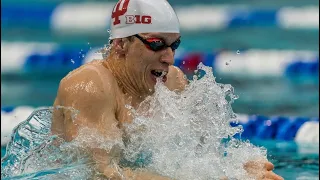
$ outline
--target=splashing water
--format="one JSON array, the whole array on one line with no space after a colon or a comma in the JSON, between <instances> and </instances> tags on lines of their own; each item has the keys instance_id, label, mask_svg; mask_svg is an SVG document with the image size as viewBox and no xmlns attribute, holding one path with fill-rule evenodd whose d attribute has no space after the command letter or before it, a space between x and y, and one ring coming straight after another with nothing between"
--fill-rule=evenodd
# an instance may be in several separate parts
<instances>
[{"instance_id":1,"label":"splashing water","mask_svg":"<svg viewBox=\"0 0 320 180\"><path fill-rule=\"evenodd\" d=\"M13 131L11 142L8 143L6 155L1 160L1 178L7 179L13 177L17 179L35 178L58 179L90 179L95 175L93 166L90 166L91 162L88 155L85 151L88 146L100 148L109 151L117 144L120 148L123 143L113 139L112 140L103 138L97 131L86 128L80 129L77 138L70 142L66 142L57 136L51 134L51 120L53 116L53 111L62 109L70 111L72 119L75 119L79 112L73 108L58 106L39 109L34 111L27 120L18 125Z\"/></svg>"},{"instance_id":2,"label":"splashing water","mask_svg":"<svg viewBox=\"0 0 320 180\"><path fill-rule=\"evenodd\" d=\"M112 46L111 41L112 43L111 36L111 31L109 28L107 31L109 34L108 44L104 44L104 47L98 50L97 53L101 54L104 60L105 59L108 57L108 56L110 52L110 50Z\"/></svg>"},{"instance_id":3,"label":"splashing water","mask_svg":"<svg viewBox=\"0 0 320 180\"><path fill-rule=\"evenodd\" d=\"M191 180L218 179L224 176L231 178L249 179L242 165L252 159L266 159L266 150L256 147L248 142L242 142L231 137L237 133L242 132L242 126L232 127L229 125L230 121L236 121L236 115L232 110L231 105L237 97L233 93L233 87L230 85L217 84L210 68L200 64L198 68L206 73L204 77L198 80L196 76L183 93L177 93L170 91L159 81L156 86L155 94L144 101L136 111L134 111L135 118L133 123L126 126L128 132L131 136L131 142L125 150L126 159L130 161L134 161L141 156L141 152L153 155L147 168L160 174L179 179Z\"/></svg>"},{"instance_id":4,"label":"splashing water","mask_svg":"<svg viewBox=\"0 0 320 180\"><path fill-rule=\"evenodd\" d=\"M109 42L108 46L107 44L104 44L104 47L99 49L96 53L101 54L103 58L104 59L105 59L109 56L110 50L112 46L110 43L110 39Z\"/></svg>"},{"instance_id":5,"label":"splashing water","mask_svg":"<svg viewBox=\"0 0 320 180\"><path fill-rule=\"evenodd\" d=\"M66 178L69 177L86 177L86 174L82 173L79 169L85 169L82 172L88 172L84 162L85 159L78 158L78 163L76 159L77 150L72 153L64 153L60 150L64 148L62 144L60 147L54 145L54 142L63 144L63 141L56 136L51 134L51 119L54 108L52 107L35 110L27 120L19 124L13 131L11 141L8 143L6 155L1 160L1 178L14 177L18 179L33 178L40 177L46 175L46 178L52 177L57 178L62 175ZM70 167L70 165L78 166L75 173L75 168ZM69 108L65 108L70 110L76 113L76 111ZM56 171L61 173L56 173L53 175L51 174ZM77 176L72 175L72 174L77 174Z\"/></svg>"},{"instance_id":6,"label":"splashing water","mask_svg":"<svg viewBox=\"0 0 320 180\"><path fill-rule=\"evenodd\" d=\"M94 169L90 164L89 158L81 151L87 146L94 146L98 144L100 148L109 150L116 145L122 150L123 156L120 163L124 166L142 167L174 179L194 180L218 179L224 176L229 178L250 179L243 168L244 163L256 159L266 159L266 150L252 145L248 142L244 142L234 139L232 136L243 131L241 126L233 127L229 125L230 121L236 121L236 115L232 110L231 104L237 97L234 93L232 85L216 83L211 69L200 63L198 70L204 72L204 76L200 80L196 75L183 92L179 93L168 90L159 79L156 85L155 93L140 104L139 108L135 110L129 106L134 118L133 123L125 125L124 129L129 138L124 146L122 140L105 139L96 132L85 128L81 130L78 137L73 141L68 143L51 134L50 130L53 107L35 111L27 120L19 125L14 131L10 142L7 148L7 154L1 161L2 170L1 174L2 178L15 176L32 177L42 176L55 179L90 179L94 173ZM60 145L55 145L56 140Z\"/></svg>"}]
</instances>

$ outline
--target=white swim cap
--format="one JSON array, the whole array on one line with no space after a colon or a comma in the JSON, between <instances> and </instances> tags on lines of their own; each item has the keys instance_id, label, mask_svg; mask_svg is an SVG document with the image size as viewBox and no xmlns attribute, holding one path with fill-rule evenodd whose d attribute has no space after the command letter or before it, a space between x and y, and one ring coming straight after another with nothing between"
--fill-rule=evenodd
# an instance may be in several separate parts
<instances>
[{"instance_id":1,"label":"white swim cap","mask_svg":"<svg viewBox=\"0 0 320 180\"><path fill-rule=\"evenodd\" d=\"M111 32L110 39L121 38L130 36L135 34L142 33L156 32L169 33L179 33L179 21L176 14L170 4L165 0L119 0L115 6L112 13L111 18Z\"/></svg>"}]
</instances>

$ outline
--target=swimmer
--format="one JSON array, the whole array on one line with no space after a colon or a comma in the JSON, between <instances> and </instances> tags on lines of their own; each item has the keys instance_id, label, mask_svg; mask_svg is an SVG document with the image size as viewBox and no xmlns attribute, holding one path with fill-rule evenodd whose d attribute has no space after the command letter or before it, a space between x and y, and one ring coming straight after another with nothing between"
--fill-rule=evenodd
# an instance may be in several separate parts
<instances>
[{"instance_id":1,"label":"swimmer","mask_svg":"<svg viewBox=\"0 0 320 180\"><path fill-rule=\"evenodd\" d=\"M132 120L125 105L128 104L135 108L148 96L154 93L154 87L158 78L161 78L167 88L173 91L183 91L188 82L181 70L173 65L175 52L180 44L180 34L178 18L170 4L165 0L121 0L115 5L111 16L111 21L110 50L108 56L102 60L92 62L86 64L71 72L61 80L55 101L54 106L72 107L80 112L75 119L72 120L71 113L65 110L59 109L54 112L52 127L52 132L67 141L71 141L77 137L79 128L86 127L96 129L103 136L110 139L122 139L125 134L123 127L124 123L130 123ZM122 176L117 173L119 169L109 167L112 158L112 154L100 149L95 148L90 150L99 172L109 179L135 179L139 180L162 179L171 179L148 171L139 171L128 168L121 168ZM259 170L255 169L255 164L250 162L245 165L246 170L253 175L258 172L265 175L263 179L282 179L281 177L272 172L274 166L269 162L264 162L265 168ZM117 127L112 125L117 123Z\"/></svg>"}]
</instances>

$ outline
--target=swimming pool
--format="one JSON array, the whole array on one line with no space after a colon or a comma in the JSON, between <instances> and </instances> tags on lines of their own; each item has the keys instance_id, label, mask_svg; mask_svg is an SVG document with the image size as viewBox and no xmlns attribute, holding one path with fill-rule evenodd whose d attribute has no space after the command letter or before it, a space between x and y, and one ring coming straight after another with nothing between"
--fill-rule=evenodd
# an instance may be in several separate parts
<instances>
[{"instance_id":1,"label":"swimming pool","mask_svg":"<svg viewBox=\"0 0 320 180\"><path fill-rule=\"evenodd\" d=\"M216 52L227 51L236 54L237 50L240 50L239 58L230 56L225 56L214 70L218 82L232 84L235 88L236 94L240 97L234 104L235 112L251 114L280 115L305 116L316 117L319 113L319 82L319 65L315 66L314 75L308 76L309 66L303 71L303 66L296 63L297 67L296 71L302 74L301 77L289 73L272 77L262 77L263 70L271 67L269 75L273 72L272 66L276 68L275 73L279 73L279 67L284 71L289 67L285 65L274 66L280 63L281 57L290 52L281 52L287 50L292 52L309 51L317 56L309 58L295 54L285 61L291 60L292 65L299 61L319 63L317 50L319 50L318 40L319 36L317 28L283 28L273 24L272 15L280 7L287 7L283 5L279 5L275 2L273 7L266 6L266 10L272 9L272 11L258 12L264 7L248 6L254 11L239 17L235 15L232 26L219 29L200 29L194 30L182 29L182 38L181 51L188 53L212 53L211 56L217 56ZM52 105L59 81L68 72L63 70L62 66L56 66L55 64L67 63L71 64L70 59L77 61L78 57L83 55L92 48L102 47L107 41L109 33L67 34L52 33L48 27L28 30L22 35L15 31L16 26L10 26L9 19L7 23L2 33L2 42L9 45L5 52L12 51L10 43L16 41L26 43L15 47L26 50L22 47L32 47L29 41L52 42L57 49L51 47L45 51L55 51L47 57L40 57L40 61L27 57L22 61L20 72L28 71L28 74L11 72L2 74L1 104L5 106L11 106L30 105L35 107ZM3 61L8 63L10 68L15 60L9 53ZM41 64L41 58L48 61L55 61L57 57L61 59L67 57L62 62ZM271 23L265 25L253 24L264 18ZM47 66L43 71L37 72L32 72L32 67L43 67ZM305 2L305 6L316 7L317 2ZM241 62L246 65L245 69L235 69ZM251 74L244 76L239 74L250 70ZM42 56L37 52L31 52L31 56ZM301 7L300 2L295 2L297 7ZM30 64L22 64L30 60ZM177 4L183 3L177 0ZM176 65L180 64L176 59ZM251 54L247 51L253 50ZM39 35L34 37L34 33ZM37 96L32 95L36 92ZM222 68L224 73L220 72Z\"/></svg>"},{"instance_id":2,"label":"swimming pool","mask_svg":"<svg viewBox=\"0 0 320 180\"><path fill-rule=\"evenodd\" d=\"M217 82L231 84L235 89L235 94L239 95L239 99L233 104L233 110L237 113L271 115L296 116L319 117L319 89L318 76L291 78L293 77L267 77L247 76L219 74L218 72L214 72ZM191 32L183 31L183 42L182 46L186 52L207 52L225 50L231 51L235 53L239 49L241 54L250 49L303 50L318 51L319 47L318 43L319 29L282 29L277 27L259 26L250 27L250 22L247 27L238 27L212 31L210 30L200 30ZM29 105L35 107L52 105L60 79L67 73L63 72L59 74L42 74L36 73L24 74L14 73L2 74L1 79L1 106L16 106ZM319 171L319 144L299 144L292 141L281 142L272 140L268 141L264 140L256 140L252 139L253 144L265 146L268 150L269 160L275 164L275 172L280 174L286 179L318 179ZM99 46L100 47L104 45L109 34L91 34L87 36L67 35L53 35L47 28L41 27L31 30L25 27L24 34L20 34L19 23L15 23L14 27L6 26L2 31L2 40L11 41L19 41L28 42L32 41L45 42L51 41L68 48L79 49ZM307 5L318 6L318 2L312 1L263 1L256 3L243 1L243 4L249 4L253 3L250 7L259 8L276 8L284 6L294 6L299 7ZM177 5L186 5L188 1L177 1ZM1 156L2 158L5 148L1 147ZM241 6L238 1L231 4ZM211 1L207 1L203 4L211 4ZM268 65L267 60L264 65ZM230 66L233 65L231 60ZM10 5L10 1L6 2ZM33 34L37 34L36 38Z\"/></svg>"},{"instance_id":3,"label":"swimming pool","mask_svg":"<svg viewBox=\"0 0 320 180\"><path fill-rule=\"evenodd\" d=\"M236 113L253 114L274 115L297 116L317 117L319 112L319 84L317 83L306 84L302 83L296 83L289 79L283 77L279 78L259 78L255 79L227 77L223 76L217 76L217 81L219 82L233 85L235 89L235 93L239 95L239 99L232 105ZM58 76L42 75L40 78L38 75L22 76L10 76L2 75L1 97L2 95L1 104L14 107L18 106L29 105L34 107L45 106L49 106L53 103L60 80L63 76L62 75ZM316 82L317 80L313 78L310 78L311 82ZM296 96L299 91L300 95ZM303 81L307 82L307 78Z\"/></svg>"},{"instance_id":4,"label":"swimming pool","mask_svg":"<svg viewBox=\"0 0 320 180\"><path fill-rule=\"evenodd\" d=\"M254 140L254 144L265 146L268 150L268 158L275 166L275 172L281 175L286 179L309 180L314 180L318 179L319 173L319 156L318 152L319 150L319 146L310 144L308 145L300 145L294 142L286 142L270 141ZM2 158L5 152L5 147L1 147L1 156Z\"/></svg>"}]
</instances>

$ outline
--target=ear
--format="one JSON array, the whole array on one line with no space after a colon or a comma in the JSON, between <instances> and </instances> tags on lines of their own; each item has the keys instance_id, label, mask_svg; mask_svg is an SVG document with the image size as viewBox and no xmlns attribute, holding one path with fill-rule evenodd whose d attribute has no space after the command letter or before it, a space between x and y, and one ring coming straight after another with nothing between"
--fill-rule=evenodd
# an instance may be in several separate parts
<instances>
[{"instance_id":1,"label":"ear","mask_svg":"<svg viewBox=\"0 0 320 180\"><path fill-rule=\"evenodd\" d=\"M128 50L129 46L129 42L130 43L127 38L117 38L119 39L114 39L113 45L115 49L115 51L118 55L122 56L126 54Z\"/></svg>"}]
</instances>

